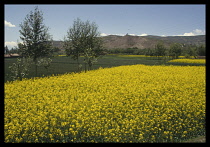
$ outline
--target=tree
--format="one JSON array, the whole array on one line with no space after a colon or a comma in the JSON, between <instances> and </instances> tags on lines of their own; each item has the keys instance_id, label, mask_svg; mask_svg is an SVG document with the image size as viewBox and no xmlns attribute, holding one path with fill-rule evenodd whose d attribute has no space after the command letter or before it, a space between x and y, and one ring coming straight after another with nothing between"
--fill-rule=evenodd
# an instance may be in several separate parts
<instances>
[{"instance_id":1,"label":"tree","mask_svg":"<svg viewBox=\"0 0 210 147\"><path fill-rule=\"evenodd\" d=\"M154 56L155 55L154 50L155 49L148 48L144 49L145 51L145 55L148 56Z\"/></svg>"},{"instance_id":2,"label":"tree","mask_svg":"<svg viewBox=\"0 0 210 147\"><path fill-rule=\"evenodd\" d=\"M176 58L177 60L178 56L180 56L182 52L182 48L181 44L177 43L173 43L170 47L169 54L169 56L172 56L172 58Z\"/></svg>"},{"instance_id":3,"label":"tree","mask_svg":"<svg viewBox=\"0 0 210 147\"><path fill-rule=\"evenodd\" d=\"M64 41L64 46L66 53L67 56L71 56L74 60L77 60L78 66L78 71L80 66L79 59L80 56L83 55L85 56L84 63L85 61L85 70L86 68L86 64L88 64L90 69L92 65L97 59L101 54L103 52L102 45L102 41L100 37L99 38L100 34L98 31L98 28L94 21L91 24L91 22L87 20L86 22L81 21L78 17L73 23L73 26L69 28L68 33L67 31L67 36L65 36Z\"/></svg>"},{"instance_id":4,"label":"tree","mask_svg":"<svg viewBox=\"0 0 210 147\"><path fill-rule=\"evenodd\" d=\"M38 59L44 57L49 56L52 52L51 41L52 41L51 37L48 32L48 30L49 28L44 25L43 20L43 14L36 6L34 12L31 11L25 18L25 20L20 25L21 30L19 30L20 34L21 34L20 39L24 42L18 44L20 54L24 57L28 57L32 58L34 63L35 63L35 74L37 77L37 67Z\"/></svg>"},{"instance_id":5,"label":"tree","mask_svg":"<svg viewBox=\"0 0 210 147\"><path fill-rule=\"evenodd\" d=\"M194 57L196 59L198 55L198 49L195 45L191 46L193 45L189 46L189 55Z\"/></svg>"},{"instance_id":6,"label":"tree","mask_svg":"<svg viewBox=\"0 0 210 147\"><path fill-rule=\"evenodd\" d=\"M16 47L13 48L12 49L11 47L10 54L14 54L18 53L18 48Z\"/></svg>"},{"instance_id":7,"label":"tree","mask_svg":"<svg viewBox=\"0 0 210 147\"><path fill-rule=\"evenodd\" d=\"M96 38L96 39L97 40L91 40L94 42L95 45L95 47L93 46L89 48L87 48L84 50L84 54L85 60L84 58L85 66L85 72L86 70L86 64L88 64L88 70L91 70L92 65L96 62L97 62L97 60L100 56L104 55L104 50L102 48L102 43L100 39ZM94 41L97 41L95 43Z\"/></svg>"},{"instance_id":8,"label":"tree","mask_svg":"<svg viewBox=\"0 0 210 147\"><path fill-rule=\"evenodd\" d=\"M165 56L166 54L166 49L162 41L160 43L159 41L155 47L156 55L159 56Z\"/></svg>"},{"instance_id":9,"label":"tree","mask_svg":"<svg viewBox=\"0 0 210 147\"><path fill-rule=\"evenodd\" d=\"M3 49L5 49L4 54L9 54L9 50L7 46Z\"/></svg>"},{"instance_id":10,"label":"tree","mask_svg":"<svg viewBox=\"0 0 210 147\"><path fill-rule=\"evenodd\" d=\"M31 63L30 65L31 59L29 58L17 58L17 59L16 63L14 63L10 66L9 67L10 71L11 69L11 77L13 80L17 80L17 79L21 80L27 76L29 72L29 70Z\"/></svg>"},{"instance_id":11,"label":"tree","mask_svg":"<svg viewBox=\"0 0 210 147\"><path fill-rule=\"evenodd\" d=\"M58 55L61 50L61 49L57 47L53 47L52 49L54 49L52 51L55 56L55 54Z\"/></svg>"},{"instance_id":12,"label":"tree","mask_svg":"<svg viewBox=\"0 0 210 147\"><path fill-rule=\"evenodd\" d=\"M206 49L205 45L202 44L198 46L198 55L202 56L206 56Z\"/></svg>"}]
</instances>

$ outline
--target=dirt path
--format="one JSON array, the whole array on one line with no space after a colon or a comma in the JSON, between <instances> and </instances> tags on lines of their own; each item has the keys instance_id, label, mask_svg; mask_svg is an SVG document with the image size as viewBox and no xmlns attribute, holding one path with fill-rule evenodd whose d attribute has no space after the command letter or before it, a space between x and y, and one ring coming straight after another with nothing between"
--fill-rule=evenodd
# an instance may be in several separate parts
<instances>
[{"instance_id":1,"label":"dirt path","mask_svg":"<svg viewBox=\"0 0 210 147\"><path fill-rule=\"evenodd\" d=\"M206 143L206 136L199 136L199 137L192 139L191 139L187 141L184 142L187 143Z\"/></svg>"}]
</instances>

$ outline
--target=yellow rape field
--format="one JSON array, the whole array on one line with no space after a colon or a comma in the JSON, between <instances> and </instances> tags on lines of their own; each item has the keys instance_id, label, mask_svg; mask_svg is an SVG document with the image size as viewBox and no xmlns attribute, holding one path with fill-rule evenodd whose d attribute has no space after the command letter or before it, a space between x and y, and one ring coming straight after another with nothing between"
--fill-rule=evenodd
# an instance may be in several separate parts
<instances>
[{"instance_id":1,"label":"yellow rape field","mask_svg":"<svg viewBox=\"0 0 210 147\"><path fill-rule=\"evenodd\" d=\"M206 62L206 60L204 59L176 59L168 61L171 63L192 63L195 64L193 63L198 64L205 64Z\"/></svg>"},{"instance_id":2,"label":"yellow rape field","mask_svg":"<svg viewBox=\"0 0 210 147\"><path fill-rule=\"evenodd\" d=\"M179 142L196 136L205 134L205 99L205 90L205 66L157 66L135 65L117 67L94 70L84 73L78 73L24 80L5 83L5 107L4 130L5 142L80 142L170 142Z\"/></svg>"}]
</instances>

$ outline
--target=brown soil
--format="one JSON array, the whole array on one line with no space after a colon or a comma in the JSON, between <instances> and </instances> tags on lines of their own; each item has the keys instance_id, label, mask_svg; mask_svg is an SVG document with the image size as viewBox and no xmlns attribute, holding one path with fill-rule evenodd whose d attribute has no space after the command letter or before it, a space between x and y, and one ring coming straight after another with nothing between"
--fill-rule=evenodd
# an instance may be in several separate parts
<instances>
[{"instance_id":1,"label":"brown soil","mask_svg":"<svg viewBox=\"0 0 210 147\"><path fill-rule=\"evenodd\" d=\"M206 136L198 136L200 137L196 137L196 138L185 141L185 143L206 143Z\"/></svg>"}]
</instances>

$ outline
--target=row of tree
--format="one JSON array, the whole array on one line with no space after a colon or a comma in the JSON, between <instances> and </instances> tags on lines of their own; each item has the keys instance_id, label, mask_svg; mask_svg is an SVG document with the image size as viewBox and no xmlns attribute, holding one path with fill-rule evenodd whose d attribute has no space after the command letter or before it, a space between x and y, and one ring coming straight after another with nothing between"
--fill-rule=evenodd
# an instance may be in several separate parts
<instances>
[{"instance_id":1,"label":"row of tree","mask_svg":"<svg viewBox=\"0 0 210 147\"><path fill-rule=\"evenodd\" d=\"M7 46L5 46L4 49L4 53L5 55L14 54L20 54L20 49L19 51L18 47L13 47L10 49L9 50ZM61 50L60 48L52 46L51 55L55 55L59 53Z\"/></svg>"},{"instance_id":2,"label":"row of tree","mask_svg":"<svg viewBox=\"0 0 210 147\"><path fill-rule=\"evenodd\" d=\"M206 54L206 49L205 45L201 44L202 45L191 45L193 44L188 45L184 44L176 43L171 44L169 48L165 47L164 43L160 41L160 42L157 43L154 48L151 48L139 49L135 47L134 48L120 49L111 49L110 48L109 53L118 54L129 54L138 55L155 56L167 56L173 58L178 58L178 56L184 56L187 58L191 57L189 56L194 56L194 58L197 58L197 56L205 56Z\"/></svg>"},{"instance_id":3,"label":"row of tree","mask_svg":"<svg viewBox=\"0 0 210 147\"><path fill-rule=\"evenodd\" d=\"M18 53L18 48L11 48L10 51L6 45L4 48L4 54L13 54Z\"/></svg>"},{"instance_id":4,"label":"row of tree","mask_svg":"<svg viewBox=\"0 0 210 147\"><path fill-rule=\"evenodd\" d=\"M52 37L49 33L49 28L45 26L43 17L43 13L36 6L35 10L26 15L25 19L20 25L20 38L23 43L18 43L18 48L17 52L22 57L17 59L17 62L10 66L11 72L14 74L13 77L15 79L19 78L21 80L24 76L28 74L29 69L33 63L35 66L35 74L37 77L37 70L38 66L42 66L48 68L52 60L50 58L53 52L58 50L52 46ZM79 61L79 57L84 56L85 71L91 69L92 66L103 53L102 41L99 36L100 34L98 30L98 26L94 22L86 21L84 22L78 18L74 21L72 25L67 32L67 34L64 39L64 46L66 53L66 55L71 57L75 60L77 60L78 66L79 71L82 64ZM4 51L8 53L8 48ZM89 66L86 68L87 64Z\"/></svg>"},{"instance_id":5,"label":"row of tree","mask_svg":"<svg viewBox=\"0 0 210 147\"><path fill-rule=\"evenodd\" d=\"M163 43L164 42L158 42L154 49L149 49L145 50L145 55L152 56L166 56L170 57L174 59L174 58L178 59L177 58L182 55L189 59L190 56L194 56L192 57L197 58L197 56L205 56L205 46L203 45L197 45L199 46L193 45L188 45L177 43L175 43L171 44L169 48L166 48Z\"/></svg>"},{"instance_id":6,"label":"row of tree","mask_svg":"<svg viewBox=\"0 0 210 147\"><path fill-rule=\"evenodd\" d=\"M45 26L44 22L43 13L36 6L35 10L26 15L25 19L20 25L20 38L23 43L19 43L17 48L15 51L22 57L17 59L17 62L10 66L11 71L14 75L13 74L14 79L20 78L20 80L27 75L30 68L32 64L34 64L35 70L35 76L37 76L37 72L38 66L43 66L47 69L50 65L52 60L50 58L54 52L59 49L52 46L52 37L49 32L49 28ZM64 42L63 47L65 49L66 55L71 57L75 60L77 60L78 66L78 72L81 69L82 63L79 63L79 58L84 55L84 61L85 71L90 70L94 62L96 62L98 58L104 55L105 51L103 47L103 43L98 30L98 27L95 22L83 21L78 18L73 22L73 25L68 29L67 34L64 38ZM169 49L164 46L163 42L159 42L154 49L148 49L140 50L136 48L126 49L124 53L131 54L144 54L150 56L170 56L174 58L178 58L183 53L190 56L205 55L205 46L191 46L178 44L176 43L171 45ZM8 48L6 47L4 52L9 53Z\"/></svg>"}]
</instances>

